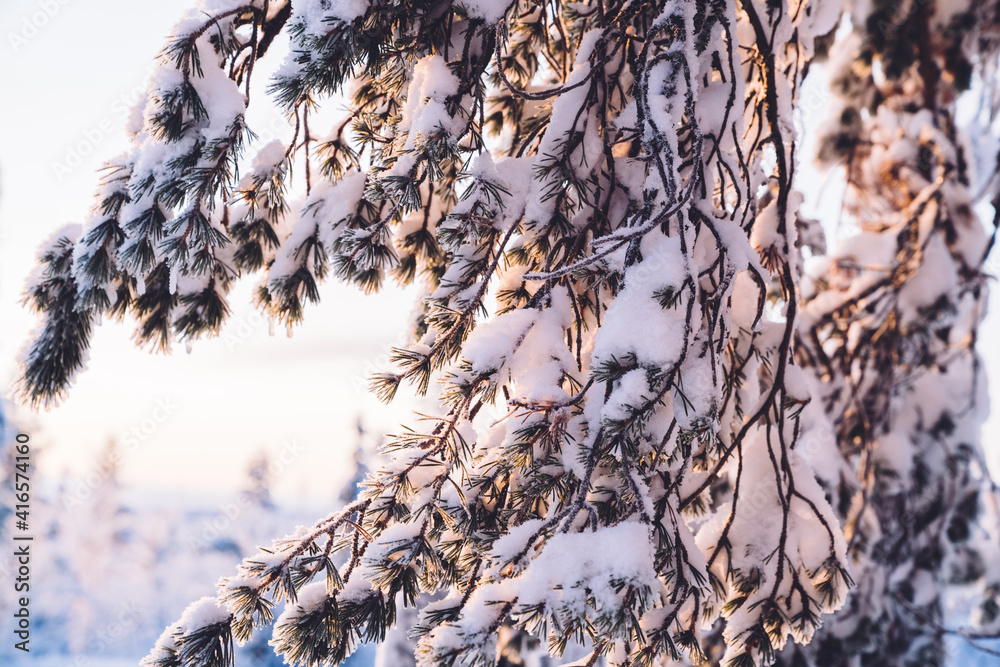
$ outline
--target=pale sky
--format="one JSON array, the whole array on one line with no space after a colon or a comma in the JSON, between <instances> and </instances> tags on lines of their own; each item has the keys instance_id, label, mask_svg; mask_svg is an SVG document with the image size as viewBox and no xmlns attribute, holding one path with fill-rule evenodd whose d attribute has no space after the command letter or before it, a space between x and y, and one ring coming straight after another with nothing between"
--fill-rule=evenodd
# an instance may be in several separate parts
<instances>
[{"instance_id":1,"label":"pale sky","mask_svg":"<svg viewBox=\"0 0 1000 667\"><path fill-rule=\"evenodd\" d=\"M360 412L369 425L391 429L406 416L406 409L387 409L364 390L364 378L387 365L385 353L402 335L412 302L396 293L372 298L331 281L324 285L322 304L307 311L306 321L289 340L282 329L272 337L250 303L255 277L238 286L230 300L234 315L221 338L197 342L187 354L181 345L169 356L151 354L131 344L132 325L109 322L95 331L89 364L62 405L30 417L23 408L14 416L49 447L40 464L48 470L88 473L105 441L113 436L133 449L123 457L124 481L146 486L229 492L242 482L246 461L263 447L275 453L303 450L276 480L278 491L328 497L347 476L342 464L355 445L354 426ZM36 320L18 303L38 245L65 222L81 222L91 204L100 165L126 148L125 117L172 26L192 1L141 2L121 0L4 1L0 7L0 129L0 385L6 393L16 374L15 358Z\"/></svg>"},{"instance_id":2,"label":"pale sky","mask_svg":"<svg viewBox=\"0 0 1000 667\"><path fill-rule=\"evenodd\" d=\"M41 463L49 471L89 472L103 443L111 436L130 446L122 467L124 481L148 488L230 492L242 482L246 461L262 447L292 460L275 479L278 493L328 499L346 477L344 462L354 446L354 424L360 412L371 427L391 430L408 415L405 406L386 408L364 390L364 377L386 367L386 350L401 338L413 297L396 293L372 298L331 281L323 287L323 303L308 309L306 321L289 340L282 331L272 337L249 303L253 277L239 286L229 300L235 314L220 339L197 342L189 354L181 346L168 356L152 355L131 345L131 324L110 323L96 329L90 361L63 405L34 416L21 409L15 416L48 450ZM0 7L0 235L0 381L5 394L16 374L15 356L34 325L34 317L18 304L37 246L62 224L83 220L97 182L96 168L125 148L124 119L170 29L192 0L131 1L118 0L5 0ZM995 316L981 338L995 387L1000 383ZM983 439L993 461L1000 459L990 428Z\"/></svg>"}]
</instances>

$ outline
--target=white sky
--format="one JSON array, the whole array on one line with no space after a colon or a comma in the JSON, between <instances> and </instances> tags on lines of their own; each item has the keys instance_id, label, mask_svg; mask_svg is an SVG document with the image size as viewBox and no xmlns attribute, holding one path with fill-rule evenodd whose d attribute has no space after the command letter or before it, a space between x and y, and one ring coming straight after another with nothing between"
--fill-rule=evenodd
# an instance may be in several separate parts
<instances>
[{"instance_id":1,"label":"white sky","mask_svg":"<svg viewBox=\"0 0 1000 667\"><path fill-rule=\"evenodd\" d=\"M90 363L63 405L35 416L15 415L48 449L41 463L49 471L89 472L103 443L110 437L138 445L123 460L124 481L147 487L230 492L241 483L247 459L263 447L278 455L293 441L303 452L275 479L278 493L330 497L345 478L344 462L354 443L354 423L360 411L371 426L392 430L408 413L402 408L385 409L363 389L364 377L385 367L385 351L402 335L411 302L397 293L371 298L330 281L323 287L323 303L311 309L292 339L268 335L266 322L251 327L240 322L259 322L249 301L253 279L238 287L230 300L234 315L222 338L196 343L189 355L181 347L168 357L135 349L130 339L132 326L112 323L96 329ZM0 13L0 272L0 387L8 388L16 374L15 356L34 325L34 318L19 305L20 292L38 246L56 227L84 218L97 180L95 170L125 147L125 111L142 88L148 68L174 23L193 0L86 0L3 0ZM989 369L998 370L995 317L982 336ZM158 401L173 406L170 417L154 422ZM992 460L1000 458L989 428L985 438ZM139 440L126 441L130 430L150 431ZM828 212L829 192L817 212ZM815 173L805 179L817 184Z\"/></svg>"}]
</instances>

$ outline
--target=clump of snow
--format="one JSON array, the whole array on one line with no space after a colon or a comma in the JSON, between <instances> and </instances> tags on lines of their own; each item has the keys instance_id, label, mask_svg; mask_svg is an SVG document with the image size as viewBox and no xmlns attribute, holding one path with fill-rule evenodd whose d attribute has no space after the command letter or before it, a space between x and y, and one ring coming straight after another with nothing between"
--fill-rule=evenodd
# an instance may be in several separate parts
<instances>
[{"instance_id":1,"label":"clump of snow","mask_svg":"<svg viewBox=\"0 0 1000 667\"><path fill-rule=\"evenodd\" d=\"M642 368L637 368L626 373L620 380L604 407L602 414L603 418L615 421L623 421L645 402L649 400L650 393L646 370Z\"/></svg>"},{"instance_id":2,"label":"clump of snow","mask_svg":"<svg viewBox=\"0 0 1000 667\"><path fill-rule=\"evenodd\" d=\"M351 22L367 13L371 5L371 0L297 0L293 5L294 19L301 19L312 34L322 34L323 26L331 19L335 19L345 22Z\"/></svg>"},{"instance_id":3,"label":"clump of snow","mask_svg":"<svg viewBox=\"0 0 1000 667\"><path fill-rule=\"evenodd\" d=\"M686 277L684 256L681 251L679 238L653 234L642 242L643 261L626 269L624 288L610 305L601 328L596 335L593 355L595 364L632 353L642 361L663 367L670 367L679 360L684 338L684 307L664 308L660 306L654 294L662 290L680 290Z\"/></svg>"},{"instance_id":4,"label":"clump of snow","mask_svg":"<svg viewBox=\"0 0 1000 667\"><path fill-rule=\"evenodd\" d=\"M465 9L469 18L476 18L484 20L487 24L494 25L504 18L507 10L511 4L508 0L459 0L459 4Z\"/></svg>"},{"instance_id":5,"label":"clump of snow","mask_svg":"<svg viewBox=\"0 0 1000 667\"><path fill-rule=\"evenodd\" d=\"M464 357L471 363L474 374L500 369L510 352L510 344L525 334L539 312L531 309L518 309L503 314L477 327L469 336L463 349Z\"/></svg>"},{"instance_id":6,"label":"clump of snow","mask_svg":"<svg viewBox=\"0 0 1000 667\"><path fill-rule=\"evenodd\" d=\"M542 519L533 519L508 529L507 533L495 541L491 546L490 554L492 559L499 563L504 563L508 562L525 549L529 539L537 535L546 522Z\"/></svg>"},{"instance_id":7,"label":"clump of snow","mask_svg":"<svg viewBox=\"0 0 1000 667\"><path fill-rule=\"evenodd\" d=\"M229 610L216 598L206 596L192 603L187 607L176 624L183 634L189 634L202 628L221 623L228 622L231 616Z\"/></svg>"},{"instance_id":8,"label":"clump of snow","mask_svg":"<svg viewBox=\"0 0 1000 667\"><path fill-rule=\"evenodd\" d=\"M345 228L345 222L354 215L359 204L363 198L368 175L364 172L353 171L344 175L339 182L333 183L327 180L322 181L314 188L302 209L301 219L308 216L317 221L319 238L327 252L332 252L336 242Z\"/></svg>"},{"instance_id":9,"label":"clump of snow","mask_svg":"<svg viewBox=\"0 0 1000 667\"><path fill-rule=\"evenodd\" d=\"M414 66L411 81L407 90L406 100L401 111L401 118L397 131L404 139L402 147L403 151L411 151L419 145L420 140L443 133L447 136L454 137L464 128L463 118L451 116L446 106L446 99L457 94L460 82L441 55L433 54L422 57ZM404 155L397 163L392 171L399 176L409 170L412 160Z\"/></svg>"},{"instance_id":10,"label":"clump of snow","mask_svg":"<svg viewBox=\"0 0 1000 667\"><path fill-rule=\"evenodd\" d=\"M304 586L298 591L294 605L300 608L302 613L312 613L319 609L325 604L328 597L328 593L325 580L311 582Z\"/></svg>"},{"instance_id":11,"label":"clump of snow","mask_svg":"<svg viewBox=\"0 0 1000 667\"><path fill-rule=\"evenodd\" d=\"M558 534L549 539L542 551L530 564L518 581L519 603L525 606L545 602L552 603L569 594L570 589L590 588L597 598L599 606L613 606L618 604L618 595L610 585L613 580L652 590L658 590L659 586L653 561L654 555L648 526L638 523L623 523L615 526L602 528L598 531L574 534Z\"/></svg>"}]
</instances>

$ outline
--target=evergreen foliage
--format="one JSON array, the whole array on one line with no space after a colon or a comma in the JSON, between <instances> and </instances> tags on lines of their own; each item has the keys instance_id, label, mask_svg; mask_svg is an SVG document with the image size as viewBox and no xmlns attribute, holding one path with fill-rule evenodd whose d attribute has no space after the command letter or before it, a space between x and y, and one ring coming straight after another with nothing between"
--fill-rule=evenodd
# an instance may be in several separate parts
<instances>
[{"instance_id":1,"label":"evergreen foliage","mask_svg":"<svg viewBox=\"0 0 1000 667\"><path fill-rule=\"evenodd\" d=\"M554 657L584 645L584 663L644 666L703 661L729 665L940 664L948 589L973 584L986 590L981 621L997 625L996 546L985 538L982 493L990 491L979 444L983 383L974 345L986 294L983 266L991 242L976 221L971 165L955 120L955 100L976 74L991 82L1000 44L996 3L875 2L835 41L842 3L702 0L561 2L397 0L205 0L177 28L159 63L127 154L111 162L96 207L82 230L63 230L43 251L27 297L43 322L26 355L21 392L37 405L61 398L83 364L94 322L104 315L135 317L138 343L158 348L216 332L229 314L226 294L236 279L263 271L256 301L276 322L299 323L328 274L372 292L390 281L424 288L411 344L393 352L394 370L373 378L373 390L387 402L404 389L436 397L440 410L386 443L387 463L369 477L362 495L327 517L247 557L214 598L198 601L164 635L145 662L156 667L227 667L237 643L273 624L272 647L292 665L338 664L361 643L381 641L397 620L397 604L423 605L414 632L418 665L497 665L512 627L541 641ZM819 153L825 163L847 165L846 209L861 233L826 255L815 224L800 215L794 115L805 73L832 45L837 106ZM291 142L257 146L245 116L255 64L281 34L293 49L268 90L295 128ZM340 103L348 99L348 115L323 136L309 123L319 105Z\"/></svg>"}]
</instances>

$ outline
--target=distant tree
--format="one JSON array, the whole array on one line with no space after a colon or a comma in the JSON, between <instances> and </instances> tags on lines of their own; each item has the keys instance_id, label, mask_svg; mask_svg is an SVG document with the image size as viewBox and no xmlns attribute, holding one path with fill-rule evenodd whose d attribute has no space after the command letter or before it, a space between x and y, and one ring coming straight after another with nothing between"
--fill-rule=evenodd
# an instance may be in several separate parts
<instances>
[{"instance_id":1,"label":"distant tree","mask_svg":"<svg viewBox=\"0 0 1000 667\"><path fill-rule=\"evenodd\" d=\"M276 507L271 497L272 475L272 460L265 450L253 457L248 465L245 485L239 496L240 515L236 517L236 524L233 537L238 541L238 549L244 554L252 551L261 545L269 542L279 524L279 517L276 513ZM243 648L243 653L254 667L281 667L282 661L270 648L267 633L259 632Z\"/></svg>"},{"instance_id":2,"label":"distant tree","mask_svg":"<svg viewBox=\"0 0 1000 667\"><path fill-rule=\"evenodd\" d=\"M8 407L4 402L0 401L0 445L3 449L0 453L0 485L0 538L6 539L11 533L11 523L15 510L16 472L17 474L16 459L17 453L15 449L17 432L7 413Z\"/></svg>"},{"instance_id":3,"label":"distant tree","mask_svg":"<svg viewBox=\"0 0 1000 667\"><path fill-rule=\"evenodd\" d=\"M272 511L275 507L271 497L272 474L271 469L272 463L266 451L260 453L253 458L248 466L246 487L242 493L252 506L263 511Z\"/></svg>"},{"instance_id":4,"label":"distant tree","mask_svg":"<svg viewBox=\"0 0 1000 667\"><path fill-rule=\"evenodd\" d=\"M230 310L225 296L236 279L262 270L256 301L278 323L296 325L328 272L371 292L388 280L423 286L422 308L410 345L394 351L395 370L374 377L373 389L388 402L404 384L435 398L439 409L386 444L388 458L359 499L246 559L215 597L197 601L165 633L145 662L160 667L231 664L232 645L273 624L273 649L292 665L340 664L360 642L382 641L398 621L397 605L422 606L414 632L418 665L497 665L499 635L534 636L556 657L579 645L589 654L575 664L654 665L702 661L730 665L920 665L941 663L945 634L960 633L943 614L948 595L978 585L995 617L996 589L984 564L998 559L980 494L990 491L979 444L982 380L974 344L986 297L983 264L992 242L975 219L971 156L955 122L956 99L976 76L991 91L1000 47L1000 6L995 2L678 2L539 2L328 0L206 1L179 24L133 122L131 150L111 163L85 227L64 229L43 248L26 296L43 320L26 353L20 390L35 405L59 399L81 367L98 317L137 319L136 343L160 349L218 331ZM827 253L818 224L803 218L795 178L802 145L794 127L805 74L835 44L828 107L837 114L821 141L820 161L845 166L845 211L858 233ZM245 116L255 64L285 35L292 49L267 90L295 127L290 142L256 146ZM346 103L346 113L329 131L316 129L317 107Z\"/></svg>"},{"instance_id":5,"label":"distant tree","mask_svg":"<svg viewBox=\"0 0 1000 667\"><path fill-rule=\"evenodd\" d=\"M48 585L33 586L32 600L39 624L38 651L78 656L106 654L115 650L135 650L149 634L153 620L148 612L158 591L146 572L155 554L150 544L143 539L138 528L141 520L125 503L120 475L122 451L115 440L109 439L98 453L92 466L79 475L61 474L54 499L47 499L43 491L44 474L36 474L34 480L37 491L33 500L36 542L35 570Z\"/></svg>"},{"instance_id":6,"label":"distant tree","mask_svg":"<svg viewBox=\"0 0 1000 667\"><path fill-rule=\"evenodd\" d=\"M371 460L377 457L377 443L373 442L359 417L356 427L357 431L357 440L355 444L352 460L353 467L349 478L340 491L338 499L341 504L346 505L358 499L359 495L363 490L363 486L370 472L369 467Z\"/></svg>"}]
</instances>

